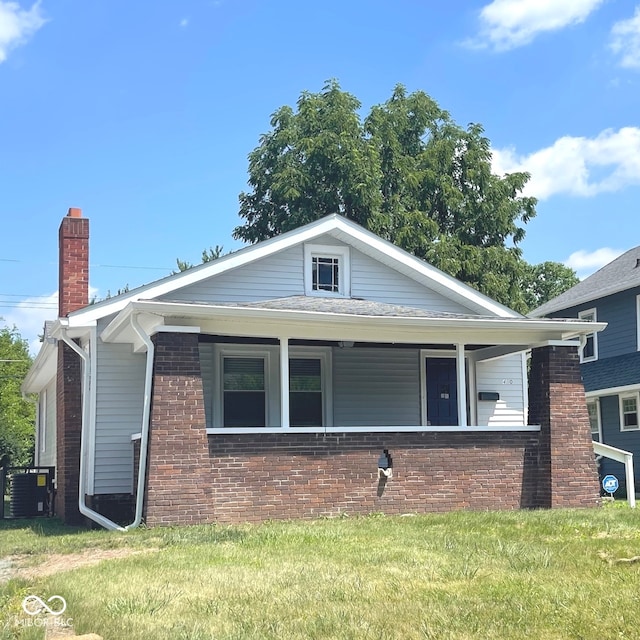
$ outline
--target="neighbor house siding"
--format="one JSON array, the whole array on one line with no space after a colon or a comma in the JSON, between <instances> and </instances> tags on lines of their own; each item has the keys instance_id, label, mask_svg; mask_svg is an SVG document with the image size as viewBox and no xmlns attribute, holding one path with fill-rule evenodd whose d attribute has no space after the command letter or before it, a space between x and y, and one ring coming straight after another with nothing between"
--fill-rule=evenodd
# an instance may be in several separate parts
<instances>
[{"instance_id":1,"label":"neighbor house siding","mask_svg":"<svg viewBox=\"0 0 640 640\"><path fill-rule=\"evenodd\" d=\"M485 426L496 426L521 425L525 424L525 413L526 405L525 398L526 382L523 378L523 366L521 354L516 354L492 360L477 362L476 367L477 392L485 391L498 392L500 396L499 401L477 401L477 408L478 425Z\"/></svg>"},{"instance_id":2,"label":"neighbor house siding","mask_svg":"<svg viewBox=\"0 0 640 640\"><path fill-rule=\"evenodd\" d=\"M396 349L349 348L333 350L333 372L334 426L420 426L419 353L417 349Z\"/></svg>"},{"instance_id":3,"label":"neighbor house siding","mask_svg":"<svg viewBox=\"0 0 640 640\"><path fill-rule=\"evenodd\" d=\"M113 493L128 493L132 491L132 474L133 458L131 440L131 435L142 430L142 420L146 354L133 354L131 345L121 344L106 344L98 339L98 355L96 413L95 469L94 494Z\"/></svg>"},{"instance_id":4,"label":"neighbor house siding","mask_svg":"<svg viewBox=\"0 0 640 640\"><path fill-rule=\"evenodd\" d=\"M637 305L636 298L640 291L640 287L632 289L553 313L551 317L562 317L577 318L579 312L593 308L597 310L597 322L607 322L608 326L601 332L597 333L598 347L598 359L614 357L638 351L637 314Z\"/></svg>"}]
</instances>

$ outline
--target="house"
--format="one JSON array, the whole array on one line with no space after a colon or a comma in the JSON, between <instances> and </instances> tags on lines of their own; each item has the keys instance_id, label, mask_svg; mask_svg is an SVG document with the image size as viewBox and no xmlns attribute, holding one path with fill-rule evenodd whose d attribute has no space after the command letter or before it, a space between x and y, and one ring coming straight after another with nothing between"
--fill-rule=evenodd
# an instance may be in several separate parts
<instances>
[{"instance_id":1,"label":"house","mask_svg":"<svg viewBox=\"0 0 640 640\"><path fill-rule=\"evenodd\" d=\"M60 225L60 314L50 327L22 389L38 395L37 464L56 465L56 511L69 523L88 518L106 527L207 522L229 522L375 512L396 513L448 510L598 505L599 490L583 387L580 378L576 338L605 327L585 320L530 319L510 310L337 214L96 304L88 304L89 223L79 209L70 209ZM532 387L527 386L526 351L532 350Z\"/></svg>"},{"instance_id":2,"label":"house","mask_svg":"<svg viewBox=\"0 0 640 640\"><path fill-rule=\"evenodd\" d=\"M585 336L580 353L581 370L586 393L593 440L634 453L634 475L640 471L640 423L639 419L640 395L640 246L628 251L564 293L536 309L531 316L538 317L567 317L608 323L606 329L599 333L595 331ZM603 457L600 462L600 475L614 474L624 483L625 473L621 463Z\"/></svg>"}]
</instances>

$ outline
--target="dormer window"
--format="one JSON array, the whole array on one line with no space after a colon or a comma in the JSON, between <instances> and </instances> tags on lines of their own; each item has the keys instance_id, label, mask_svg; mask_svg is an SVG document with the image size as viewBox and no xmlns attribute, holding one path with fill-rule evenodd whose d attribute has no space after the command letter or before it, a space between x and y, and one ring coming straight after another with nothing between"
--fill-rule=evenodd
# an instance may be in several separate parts
<instances>
[{"instance_id":1,"label":"dormer window","mask_svg":"<svg viewBox=\"0 0 640 640\"><path fill-rule=\"evenodd\" d=\"M349 248L345 246L319 245L305 245L305 295L333 296L348 297L350 292Z\"/></svg>"}]
</instances>

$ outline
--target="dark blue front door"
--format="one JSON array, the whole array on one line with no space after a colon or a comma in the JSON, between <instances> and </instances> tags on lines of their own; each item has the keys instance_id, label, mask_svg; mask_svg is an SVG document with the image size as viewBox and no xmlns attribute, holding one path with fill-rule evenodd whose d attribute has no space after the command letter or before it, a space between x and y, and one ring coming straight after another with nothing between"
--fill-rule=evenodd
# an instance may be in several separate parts
<instances>
[{"instance_id":1,"label":"dark blue front door","mask_svg":"<svg viewBox=\"0 0 640 640\"><path fill-rule=\"evenodd\" d=\"M427 419L430 426L458 426L457 385L456 360L452 358L439 358L427 357L426 362Z\"/></svg>"}]
</instances>

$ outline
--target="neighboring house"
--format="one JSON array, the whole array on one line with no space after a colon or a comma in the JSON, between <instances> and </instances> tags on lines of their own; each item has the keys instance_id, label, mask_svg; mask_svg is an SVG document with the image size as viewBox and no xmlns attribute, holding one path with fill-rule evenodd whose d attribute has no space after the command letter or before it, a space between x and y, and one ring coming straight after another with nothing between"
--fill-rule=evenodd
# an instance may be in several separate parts
<instances>
[{"instance_id":1,"label":"neighboring house","mask_svg":"<svg viewBox=\"0 0 640 640\"><path fill-rule=\"evenodd\" d=\"M531 315L535 317L566 317L607 323L607 328L600 333L594 332L586 336L580 354L580 358L593 439L634 454L634 472L637 478L640 470L640 246L628 251L567 291L538 308ZM600 462L600 475L614 474L624 483L625 473L621 463L603 457Z\"/></svg>"},{"instance_id":2,"label":"neighboring house","mask_svg":"<svg viewBox=\"0 0 640 640\"><path fill-rule=\"evenodd\" d=\"M57 512L69 523L87 517L109 528L118 522L157 524L246 521L355 513L568 506L595 506L600 498L575 340L565 341L604 327L590 322L525 318L337 214L94 305L88 303L88 220L72 208L60 226L60 310L23 385L24 392L39 393L36 463L57 466ZM528 390L526 354L531 348L532 385Z\"/></svg>"}]
</instances>

